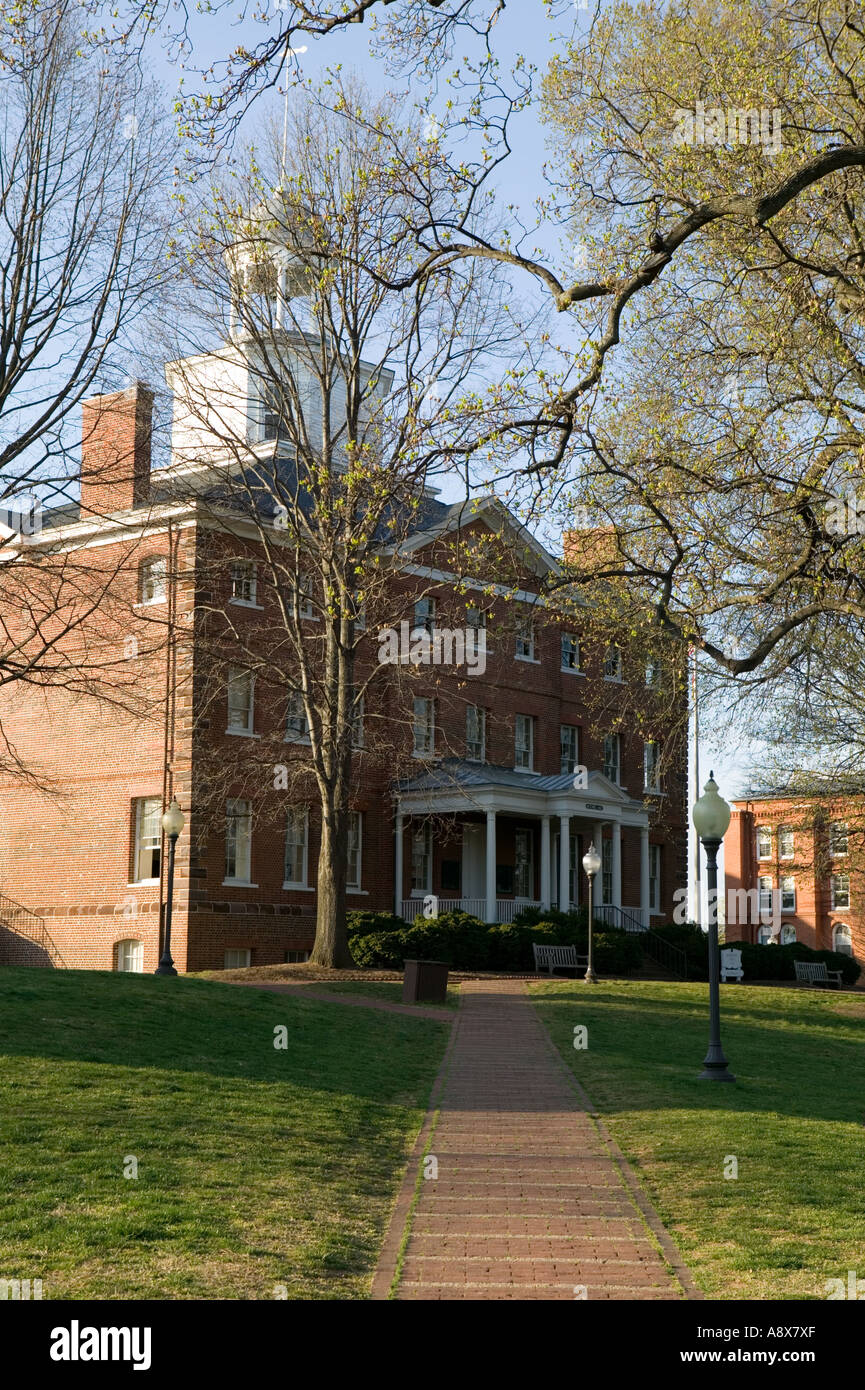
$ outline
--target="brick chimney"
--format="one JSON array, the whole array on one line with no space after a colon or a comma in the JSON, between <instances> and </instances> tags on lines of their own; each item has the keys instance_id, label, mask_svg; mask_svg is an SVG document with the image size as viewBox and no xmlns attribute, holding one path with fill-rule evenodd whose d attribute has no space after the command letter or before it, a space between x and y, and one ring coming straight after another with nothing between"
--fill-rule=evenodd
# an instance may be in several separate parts
<instances>
[{"instance_id":1,"label":"brick chimney","mask_svg":"<svg viewBox=\"0 0 865 1390\"><path fill-rule=\"evenodd\" d=\"M149 495L153 392L145 383L137 381L125 390L90 398L82 403L81 515L105 515L133 508L146 502Z\"/></svg>"},{"instance_id":2,"label":"brick chimney","mask_svg":"<svg viewBox=\"0 0 865 1390\"><path fill-rule=\"evenodd\" d=\"M607 564L616 564L621 558L616 539L615 528L599 526L566 531L563 536L563 553L565 561L584 570L591 570Z\"/></svg>"}]
</instances>

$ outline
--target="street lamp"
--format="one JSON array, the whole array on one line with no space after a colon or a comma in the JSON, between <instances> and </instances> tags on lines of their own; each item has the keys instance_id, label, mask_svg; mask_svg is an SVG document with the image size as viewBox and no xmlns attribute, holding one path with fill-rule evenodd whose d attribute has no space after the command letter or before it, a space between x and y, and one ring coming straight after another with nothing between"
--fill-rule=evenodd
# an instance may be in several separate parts
<instances>
[{"instance_id":1,"label":"street lamp","mask_svg":"<svg viewBox=\"0 0 865 1390\"><path fill-rule=\"evenodd\" d=\"M177 974L170 952L171 923L172 919L174 868L176 842L184 826L185 820L177 800L173 799L168 809L161 818L162 827L169 840L169 857L167 887L167 899L163 951L156 971L156 975L176 976Z\"/></svg>"},{"instance_id":2,"label":"street lamp","mask_svg":"<svg viewBox=\"0 0 865 1390\"><path fill-rule=\"evenodd\" d=\"M602 859L592 843L583 858L582 863L588 879L588 963L585 978L587 982L596 983L597 979L593 966L592 902L593 879L601 867Z\"/></svg>"},{"instance_id":3,"label":"street lamp","mask_svg":"<svg viewBox=\"0 0 865 1390\"><path fill-rule=\"evenodd\" d=\"M706 852L708 897L710 1033L709 1047L700 1079L733 1082L736 1078L729 1070L721 1045L720 1028L718 917L717 902L717 853L731 818L731 809L720 795L711 771L710 778L704 788L704 795L694 803L692 814L695 830Z\"/></svg>"}]
</instances>

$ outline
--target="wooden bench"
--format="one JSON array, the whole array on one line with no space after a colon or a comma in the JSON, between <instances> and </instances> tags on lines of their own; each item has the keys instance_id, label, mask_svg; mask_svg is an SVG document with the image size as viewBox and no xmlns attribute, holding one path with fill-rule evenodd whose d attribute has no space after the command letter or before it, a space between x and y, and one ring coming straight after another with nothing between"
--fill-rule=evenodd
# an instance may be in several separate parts
<instances>
[{"instance_id":1,"label":"wooden bench","mask_svg":"<svg viewBox=\"0 0 865 1390\"><path fill-rule=\"evenodd\" d=\"M794 964L796 985L811 985L815 986L833 984L836 988L840 988L842 981L842 971L829 971L824 961L814 962L796 960Z\"/></svg>"},{"instance_id":2,"label":"wooden bench","mask_svg":"<svg viewBox=\"0 0 865 1390\"><path fill-rule=\"evenodd\" d=\"M540 972L541 968L545 967L551 976L555 968L570 968L574 969L587 968L588 964L588 955L578 955L575 946L567 945L541 945L533 943L533 948L536 973Z\"/></svg>"}]
</instances>

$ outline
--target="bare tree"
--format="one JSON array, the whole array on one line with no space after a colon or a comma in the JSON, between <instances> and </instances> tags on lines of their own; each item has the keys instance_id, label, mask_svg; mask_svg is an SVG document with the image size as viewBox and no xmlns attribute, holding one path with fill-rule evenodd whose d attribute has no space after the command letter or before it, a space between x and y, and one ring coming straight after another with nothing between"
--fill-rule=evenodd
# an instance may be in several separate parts
<instances>
[{"instance_id":1,"label":"bare tree","mask_svg":"<svg viewBox=\"0 0 865 1390\"><path fill-rule=\"evenodd\" d=\"M200 550L197 644L203 656L199 716L204 727L232 681L242 708L255 678L262 736L233 757L222 745L206 758L204 730L196 747L203 771L196 799L216 806L256 785L262 814L284 815L285 802L318 801L321 825L314 962L337 966L351 963L344 925L352 773L358 757L378 768L385 789L411 751L412 705L404 693L437 675L379 655L380 634L408 620L431 583L413 576L407 547L422 533L459 590L469 577L482 588L504 573L492 545L466 541L452 525L456 511L472 516L469 497L449 511L430 494L430 486L470 444L500 404L482 405L483 387L497 360L508 363L524 338L505 307L505 286L481 263L436 266L420 281L413 276L431 183L443 213L454 198L445 168L436 176L428 148L416 126L348 81L326 103L312 95L295 107L282 151L279 141L241 188L220 187L199 220L190 273L198 314L183 323L184 344L167 371L176 400L174 466L179 490L195 489L199 511L213 522ZM459 653L446 661L459 681ZM468 598L456 604L465 628ZM511 558L505 588L517 571Z\"/></svg>"},{"instance_id":2,"label":"bare tree","mask_svg":"<svg viewBox=\"0 0 865 1390\"><path fill-rule=\"evenodd\" d=\"M129 631L129 603L117 585L129 555L80 555L73 544L58 544L59 526L76 520L83 399L121 385L134 363L140 322L169 282L167 201L173 169L174 138L159 113L154 89L144 81L132 55L80 46L80 11L67 0L0 8L0 507L2 511L0 562L0 685L62 686L73 694L100 692L113 700L136 683L124 677L122 634ZM90 479L131 477L135 462L90 451ZM83 442L84 450L106 422L91 408Z\"/></svg>"}]
</instances>

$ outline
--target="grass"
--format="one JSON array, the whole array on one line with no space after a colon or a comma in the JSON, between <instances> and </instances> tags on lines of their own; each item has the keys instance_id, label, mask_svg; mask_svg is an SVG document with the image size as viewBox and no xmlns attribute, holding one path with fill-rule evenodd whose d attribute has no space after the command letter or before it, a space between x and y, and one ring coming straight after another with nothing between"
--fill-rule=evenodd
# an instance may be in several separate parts
<instances>
[{"instance_id":1,"label":"grass","mask_svg":"<svg viewBox=\"0 0 865 1390\"><path fill-rule=\"evenodd\" d=\"M407 1153L418 1130L449 1031L446 1023L180 978L176 980L101 972L60 972L5 968L0 973L0 1050L5 1056L0 1121L0 1277L42 1278L45 1299L267 1299L279 1296L319 1299L365 1298ZM274 1027L286 1026L286 1049L274 1048ZM124 1178L132 1157L138 1160L138 1178Z\"/></svg>"},{"instance_id":2,"label":"grass","mask_svg":"<svg viewBox=\"0 0 865 1390\"><path fill-rule=\"evenodd\" d=\"M708 985L627 981L590 986L574 982L531 985L532 996L557 1046L591 1097L612 1134L633 1165L661 1217L708 1297L755 1299L827 1298L826 1281L856 1269L865 1276L865 1211L860 1193L865 1151L865 999L850 994L721 986L722 1039L736 1085L698 1081L708 1036ZM574 1026L588 1026L588 1049L574 1050ZM724 1177L733 1156L738 1162L738 1178Z\"/></svg>"},{"instance_id":3,"label":"grass","mask_svg":"<svg viewBox=\"0 0 865 1390\"><path fill-rule=\"evenodd\" d=\"M352 981L332 984L321 982L318 987L328 993L340 993L353 994L380 999L387 1002L402 1003L403 983ZM448 984L446 1003L440 1005L433 1001L426 1000L418 1001L418 1007L438 1007L456 1009L459 1003L459 985Z\"/></svg>"}]
</instances>

